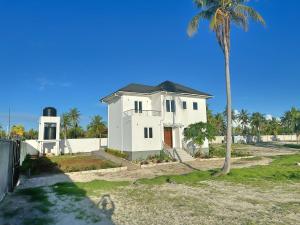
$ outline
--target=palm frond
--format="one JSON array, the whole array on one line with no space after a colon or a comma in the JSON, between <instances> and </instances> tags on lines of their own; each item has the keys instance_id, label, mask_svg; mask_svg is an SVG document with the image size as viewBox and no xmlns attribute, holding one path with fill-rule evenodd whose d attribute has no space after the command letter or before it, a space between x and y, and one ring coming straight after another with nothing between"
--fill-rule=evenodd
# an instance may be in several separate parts
<instances>
[{"instance_id":1,"label":"palm frond","mask_svg":"<svg viewBox=\"0 0 300 225\"><path fill-rule=\"evenodd\" d=\"M239 14L243 14L252 19L256 21L261 23L261 24L265 26L266 24L266 23L262 16L256 11L251 7L245 5L239 4L238 4L234 7L233 11L234 11Z\"/></svg>"},{"instance_id":2,"label":"palm frond","mask_svg":"<svg viewBox=\"0 0 300 225\"><path fill-rule=\"evenodd\" d=\"M199 23L201 19L205 19L210 20L210 18L211 18L213 14L210 10L205 10L207 11L202 11L195 16L193 17L188 26L187 32L190 37L197 33L199 25Z\"/></svg>"}]
</instances>

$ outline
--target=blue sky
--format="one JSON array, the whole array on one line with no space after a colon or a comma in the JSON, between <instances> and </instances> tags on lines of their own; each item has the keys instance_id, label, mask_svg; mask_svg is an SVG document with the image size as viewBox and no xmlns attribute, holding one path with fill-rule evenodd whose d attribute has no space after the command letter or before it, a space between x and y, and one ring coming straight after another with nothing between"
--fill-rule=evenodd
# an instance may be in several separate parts
<instances>
[{"instance_id":1,"label":"blue sky","mask_svg":"<svg viewBox=\"0 0 300 225\"><path fill-rule=\"evenodd\" d=\"M201 23L199 34L191 39L186 34L186 28L190 19L196 12L191 0L180 1L168 0L126 0L91 0L87 1L81 0L66 1L56 0L30 0L26 1L0 0L0 74L1 78L0 115L0 124L7 127L7 111L10 106L12 113L12 122L25 124L26 128L37 127L37 121L43 107L48 106L55 106L60 114L76 106L82 114L82 125L86 125L92 115L101 114L106 120L106 107L98 102L100 98L131 82L155 85L165 80L171 80L210 93L216 96L208 102L215 112L222 111L225 107L225 86L223 57L213 33L209 31L207 23ZM261 0L251 3L263 15L268 26L264 28L257 24L251 23L250 30L246 33L239 29L233 28L232 35L232 56L231 60L233 99L234 109L246 108L251 112L258 111L278 117L292 106L300 107L300 71L299 67L300 49L299 13L300 1L290 1L289 6L283 8L282 1Z\"/></svg>"}]
</instances>

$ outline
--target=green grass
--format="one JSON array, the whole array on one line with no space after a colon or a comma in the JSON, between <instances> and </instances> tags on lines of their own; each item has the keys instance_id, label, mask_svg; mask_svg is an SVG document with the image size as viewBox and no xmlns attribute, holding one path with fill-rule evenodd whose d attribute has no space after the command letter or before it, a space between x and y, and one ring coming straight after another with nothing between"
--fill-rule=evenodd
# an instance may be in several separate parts
<instances>
[{"instance_id":1,"label":"green grass","mask_svg":"<svg viewBox=\"0 0 300 225\"><path fill-rule=\"evenodd\" d=\"M53 173L72 172L101 169L114 168L118 166L114 163L107 160L99 159L89 155L61 155L63 156L41 157L33 159L29 156L27 156L21 167L21 171L24 173L28 173L29 168L32 175L36 175L46 173Z\"/></svg>"},{"instance_id":2,"label":"green grass","mask_svg":"<svg viewBox=\"0 0 300 225\"><path fill-rule=\"evenodd\" d=\"M29 201L32 202L36 202L41 203L43 206L50 207L54 205L48 200L48 198L46 191L43 188L39 187L38 188L34 188L22 189L16 192L17 195L27 196Z\"/></svg>"},{"instance_id":3,"label":"green grass","mask_svg":"<svg viewBox=\"0 0 300 225\"><path fill-rule=\"evenodd\" d=\"M12 217L17 215L19 212L20 214L21 208L17 208L12 210L6 209L4 209L2 213L3 213L3 217L6 218L12 218Z\"/></svg>"},{"instance_id":4,"label":"green grass","mask_svg":"<svg viewBox=\"0 0 300 225\"><path fill-rule=\"evenodd\" d=\"M53 219L46 217L39 217L37 218L28 218L24 219L23 224L24 225L48 225L53 224L54 220L53 222Z\"/></svg>"},{"instance_id":5,"label":"green grass","mask_svg":"<svg viewBox=\"0 0 300 225\"><path fill-rule=\"evenodd\" d=\"M17 190L16 195L27 197L28 201L34 203L35 203L32 209L33 209L42 213L46 215L45 216L32 219L30 218L26 218L23 220L23 224L26 225L46 225L51 224L53 223L53 219L47 215L50 211L50 209L54 204L49 201L48 198L46 191L43 188L40 187L36 188L32 188Z\"/></svg>"},{"instance_id":6,"label":"green grass","mask_svg":"<svg viewBox=\"0 0 300 225\"><path fill-rule=\"evenodd\" d=\"M171 182L182 184L186 184L197 185L198 182L206 180L214 180L227 181L237 183L258 185L263 184L266 182L281 183L290 181L299 182L300 180L300 169L296 162L300 162L300 155L298 154L296 155L282 156L274 157L274 161L270 165L264 166L255 166L247 168L232 169L230 173L226 176L222 176L216 177L213 175L217 172L216 170L204 171L198 171L194 172L184 175L178 175L162 176L151 179L140 179L138 182L142 184L161 184Z\"/></svg>"},{"instance_id":7,"label":"green grass","mask_svg":"<svg viewBox=\"0 0 300 225\"><path fill-rule=\"evenodd\" d=\"M59 183L52 186L54 192L58 195L67 195L77 197L85 197L86 195L90 195L97 194L99 190L100 191L106 191L114 189L119 187L128 185L129 183L130 182L122 181L110 181L94 180L96 181L86 182L66 183Z\"/></svg>"},{"instance_id":8,"label":"green grass","mask_svg":"<svg viewBox=\"0 0 300 225\"><path fill-rule=\"evenodd\" d=\"M290 148L300 149L300 144L285 144L282 146Z\"/></svg>"},{"instance_id":9,"label":"green grass","mask_svg":"<svg viewBox=\"0 0 300 225\"><path fill-rule=\"evenodd\" d=\"M123 158L126 159L128 158L128 154L125 153L115 149L106 148L105 151L106 152L117 157Z\"/></svg>"},{"instance_id":10,"label":"green grass","mask_svg":"<svg viewBox=\"0 0 300 225\"><path fill-rule=\"evenodd\" d=\"M226 153L225 146L224 144L213 144L215 145L210 145L209 152L209 156L210 158L215 157L225 157ZM245 145L241 144L233 144L232 147L232 157L239 157L250 156L250 153L241 148L245 147Z\"/></svg>"}]
</instances>

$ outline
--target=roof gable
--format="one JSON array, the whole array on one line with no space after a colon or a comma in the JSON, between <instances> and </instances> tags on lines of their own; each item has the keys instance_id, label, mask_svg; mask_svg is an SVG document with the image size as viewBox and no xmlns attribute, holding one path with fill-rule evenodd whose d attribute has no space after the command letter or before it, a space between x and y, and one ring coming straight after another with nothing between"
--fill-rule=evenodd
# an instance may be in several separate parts
<instances>
[{"instance_id":1,"label":"roof gable","mask_svg":"<svg viewBox=\"0 0 300 225\"><path fill-rule=\"evenodd\" d=\"M106 101L104 100L119 92L128 92L137 93L150 94L156 92L168 92L184 94L188 94L205 96L208 98L213 96L210 94L193 89L180 84L175 83L170 81L166 81L156 86L152 86L139 84L132 83L118 90L112 94L101 99L101 101Z\"/></svg>"}]
</instances>

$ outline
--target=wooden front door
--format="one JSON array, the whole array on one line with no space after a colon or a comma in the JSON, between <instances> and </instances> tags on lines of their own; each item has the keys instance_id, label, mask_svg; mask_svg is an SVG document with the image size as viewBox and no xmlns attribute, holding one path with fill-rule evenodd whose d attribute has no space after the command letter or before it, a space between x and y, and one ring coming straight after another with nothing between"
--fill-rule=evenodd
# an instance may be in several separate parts
<instances>
[{"instance_id":1,"label":"wooden front door","mask_svg":"<svg viewBox=\"0 0 300 225\"><path fill-rule=\"evenodd\" d=\"M173 148L173 141L172 132L172 128L170 127L165 127L164 130L164 140L165 144L171 148Z\"/></svg>"}]
</instances>

